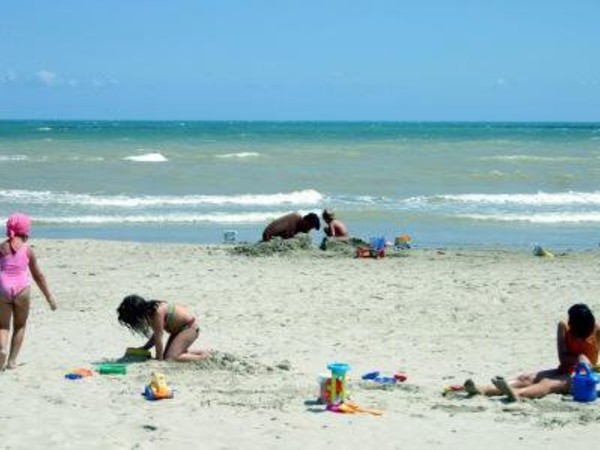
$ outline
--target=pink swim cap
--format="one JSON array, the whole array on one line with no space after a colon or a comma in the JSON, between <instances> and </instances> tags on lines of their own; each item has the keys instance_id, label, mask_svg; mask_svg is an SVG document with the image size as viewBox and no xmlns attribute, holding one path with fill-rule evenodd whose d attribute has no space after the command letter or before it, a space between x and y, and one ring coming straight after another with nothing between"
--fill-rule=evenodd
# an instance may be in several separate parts
<instances>
[{"instance_id":1,"label":"pink swim cap","mask_svg":"<svg viewBox=\"0 0 600 450\"><path fill-rule=\"evenodd\" d=\"M12 239L16 236L29 236L31 229L31 219L26 215L22 213L13 213L8 219L6 225L7 232L6 233L8 237Z\"/></svg>"}]
</instances>

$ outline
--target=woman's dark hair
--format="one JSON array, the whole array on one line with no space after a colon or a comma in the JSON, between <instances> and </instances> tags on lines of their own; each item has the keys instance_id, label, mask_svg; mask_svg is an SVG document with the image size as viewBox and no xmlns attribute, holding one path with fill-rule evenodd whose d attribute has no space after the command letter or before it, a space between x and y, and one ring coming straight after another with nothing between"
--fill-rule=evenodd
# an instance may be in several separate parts
<instances>
[{"instance_id":1,"label":"woman's dark hair","mask_svg":"<svg viewBox=\"0 0 600 450\"><path fill-rule=\"evenodd\" d=\"M590 336L594 330L596 323L595 317L586 304L575 304L569 308L568 312L569 318L569 329L574 337L584 339Z\"/></svg>"},{"instance_id":2,"label":"woman's dark hair","mask_svg":"<svg viewBox=\"0 0 600 450\"><path fill-rule=\"evenodd\" d=\"M146 300L142 297L136 294L132 294L125 297L117 309L119 323L127 327L133 332L147 336L150 336L150 324L152 317L156 311L160 301L154 300Z\"/></svg>"}]
</instances>

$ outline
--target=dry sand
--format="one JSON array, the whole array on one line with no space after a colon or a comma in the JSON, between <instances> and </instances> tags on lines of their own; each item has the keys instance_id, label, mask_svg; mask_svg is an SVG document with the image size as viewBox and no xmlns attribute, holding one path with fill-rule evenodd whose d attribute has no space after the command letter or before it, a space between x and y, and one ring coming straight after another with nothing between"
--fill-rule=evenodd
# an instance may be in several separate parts
<instances>
[{"instance_id":1,"label":"dry sand","mask_svg":"<svg viewBox=\"0 0 600 450\"><path fill-rule=\"evenodd\" d=\"M510 405L499 399L442 397L443 388L471 377L483 383L496 375L510 375L556 366L555 324L573 302L585 302L600 315L600 254L596 251L562 254L553 259L535 258L529 251L409 250L401 258L355 259L340 252L293 250L266 257L233 254L225 247L85 241L33 241L43 271L60 306L53 314L36 288L20 367L0 374L0 448L190 448L357 448L592 448L600 435L600 403L580 404L560 395ZM182 302L199 316L201 328L199 346L216 350L215 358L200 364L150 362L130 364L127 376L95 376L74 382L63 377L74 367L91 367L97 362L119 358L127 347L145 342L117 324L115 309L124 295L135 292L148 297ZM310 403L317 397L317 375L325 371L327 363L336 360L351 364L349 387L352 398L362 406L383 409L384 416L334 414ZM140 395L153 370L162 371L175 391L175 398L151 403ZM409 380L390 389L374 389L359 382L361 374L376 369L390 374L401 369Z\"/></svg>"}]
</instances>

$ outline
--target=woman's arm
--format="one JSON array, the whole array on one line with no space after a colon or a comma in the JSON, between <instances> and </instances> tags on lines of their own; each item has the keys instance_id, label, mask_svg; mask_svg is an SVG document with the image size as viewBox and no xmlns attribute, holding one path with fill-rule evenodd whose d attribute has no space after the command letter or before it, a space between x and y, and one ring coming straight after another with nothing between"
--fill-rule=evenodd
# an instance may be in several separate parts
<instances>
[{"instance_id":1,"label":"woman's arm","mask_svg":"<svg viewBox=\"0 0 600 450\"><path fill-rule=\"evenodd\" d=\"M57 310L57 305L47 285L45 278L40 269L38 265L36 256L32 249L29 246L28 250L29 254L29 268L33 278L39 288L42 292L47 301L50 306L51 310Z\"/></svg>"}]
</instances>

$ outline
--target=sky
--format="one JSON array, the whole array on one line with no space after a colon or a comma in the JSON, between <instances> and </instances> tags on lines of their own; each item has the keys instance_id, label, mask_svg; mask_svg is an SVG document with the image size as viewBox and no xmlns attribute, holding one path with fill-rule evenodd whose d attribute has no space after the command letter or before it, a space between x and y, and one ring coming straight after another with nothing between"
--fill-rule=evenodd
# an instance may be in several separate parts
<instances>
[{"instance_id":1,"label":"sky","mask_svg":"<svg viewBox=\"0 0 600 450\"><path fill-rule=\"evenodd\" d=\"M483 121L600 121L600 2L596 0L547 1L531 0L344 0L101 0L8 0L0 3L0 119L297 120Z\"/></svg>"}]
</instances>

